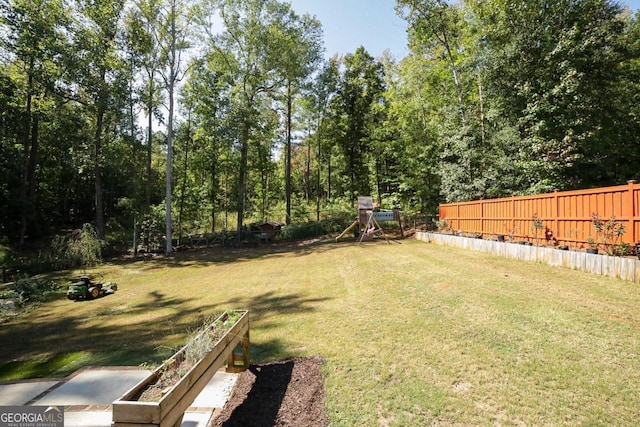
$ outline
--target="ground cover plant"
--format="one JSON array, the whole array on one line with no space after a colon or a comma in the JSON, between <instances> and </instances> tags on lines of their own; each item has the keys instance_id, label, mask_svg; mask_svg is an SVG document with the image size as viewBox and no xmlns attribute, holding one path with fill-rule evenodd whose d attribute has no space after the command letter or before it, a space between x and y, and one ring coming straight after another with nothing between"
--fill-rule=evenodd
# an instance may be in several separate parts
<instances>
[{"instance_id":1,"label":"ground cover plant","mask_svg":"<svg viewBox=\"0 0 640 427\"><path fill-rule=\"evenodd\" d=\"M251 310L251 354L253 363L297 357L323 357L327 412L332 425L577 425L633 425L640 416L640 312L640 290L636 284L538 264L515 261L476 252L408 240L387 244L383 241L362 244L328 242L299 245L263 245L259 248L199 251L177 254L175 258L107 264L93 271L119 283L119 292L93 301L71 302L62 296L3 324L0 330L1 379L36 376L61 376L85 365L158 364L188 339L188 332L218 311L235 308Z\"/></svg>"}]
</instances>

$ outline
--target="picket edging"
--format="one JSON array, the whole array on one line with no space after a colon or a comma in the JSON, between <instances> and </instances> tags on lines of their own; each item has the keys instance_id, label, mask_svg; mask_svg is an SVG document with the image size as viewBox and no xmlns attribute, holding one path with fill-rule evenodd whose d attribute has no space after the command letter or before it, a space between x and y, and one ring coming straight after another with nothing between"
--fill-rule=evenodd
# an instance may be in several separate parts
<instances>
[{"instance_id":1,"label":"picket edging","mask_svg":"<svg viewBox=\"0 0 640 427\"><path fill-rule=\"evenodd\" d=\"M567 251L546 247L524 245L513 243L471 238L453 235L423 232L416 232L416 240L488 253L507 258L547 264L551 266L567 268L629 281L636 283L640 282L640 260L636 259L594 254L589 254L585 252Z\"/></svg>"}]
</instances>

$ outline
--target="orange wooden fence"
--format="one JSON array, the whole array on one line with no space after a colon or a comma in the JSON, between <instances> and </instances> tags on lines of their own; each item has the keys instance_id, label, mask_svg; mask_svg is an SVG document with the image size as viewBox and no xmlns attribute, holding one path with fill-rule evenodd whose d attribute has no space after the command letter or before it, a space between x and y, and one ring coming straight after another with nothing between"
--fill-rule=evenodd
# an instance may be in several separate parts
<instances>
[{"instance_id":1,"label":"orange wooden fence","mask_svg":"<svg viewBox=\"0 0 640 427\"><path fill-rule=\"evenodd\" d=\"M596 232L592 222L592 214L598 214L605 222L613 217L625 226L626 231L621 237L621 242L632 244L640 242L640 185L634 181L630 181L625 185L593 189L550 193L531 196L515 196L507 198L481 200L457 203L441 204L439 208L441 221L446 219L454 232L482 234L485 238L499 235L511 236L515 239L532 241L539 240L545 242L545 231L549 231L559 244L582 247L586 245L589 237L596 237ZM538 218L542 223L542 230L534 228L534 218Z\"/></svg>"}]
</instances>

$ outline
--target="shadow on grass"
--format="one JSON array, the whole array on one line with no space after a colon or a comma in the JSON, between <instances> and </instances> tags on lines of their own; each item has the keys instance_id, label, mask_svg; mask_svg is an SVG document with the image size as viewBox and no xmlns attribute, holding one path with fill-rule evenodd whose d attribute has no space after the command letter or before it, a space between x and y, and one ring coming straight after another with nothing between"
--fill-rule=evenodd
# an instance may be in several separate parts
<instances>
[{"instance_id":1,"label":"shadow on grass","mask_svg":"<svg viewBox=\"0 0 640 427\"><path fill-rule=\"evenodd\" d=\"M349 245L358 244L353 242L345 242L337 243L333 240L326 240L306 243L283 243L265 244L257 246L233 247L217 247L189 249L175 253L168 257L160 255L154 258L146 259L126 259L114 260L113 263L119 265L135 264L137 268L143 271L169 267L199 266L203 267L218 264L245 262L260 259L283 257L299 257L326 252Z\"/></svg>"},{"instance_id":2,"label":"shadow on grass","mask_svg":"<svg viewBox=\"0 0 640 427\"><path fill-rule=\"evenodd\" d=\"M55 376L65 376L84 366L133 366L143 364L156 365L178 349L163 346L167 336L184 335L185 342L190 332L206 320L228 308L249 309L251 322L260 321L260 328L269 328L278 326L271 319L274 315L293 314L314 310L315 304L326 300L304 298L297 294L282 294L268 292L248 298L234 298L215 304L201 305L187 304L199 298L170 297L155 289L146 295L143 300L125 308L96 312L94 318L86 319L74 316L73 305L88 302L70 302L70 309L64 316L47 312L46 306L40 307L36 316L32 313L3 324L0 330L0 381ZM257 347L252 345L253 356L261 360L278 357L286 352L278 342ZM155 310L162 310L168 313L160 317L152 317L147 320L115 327L110 320L122 316L135 317Z\"/></svg>"}]
</instances>

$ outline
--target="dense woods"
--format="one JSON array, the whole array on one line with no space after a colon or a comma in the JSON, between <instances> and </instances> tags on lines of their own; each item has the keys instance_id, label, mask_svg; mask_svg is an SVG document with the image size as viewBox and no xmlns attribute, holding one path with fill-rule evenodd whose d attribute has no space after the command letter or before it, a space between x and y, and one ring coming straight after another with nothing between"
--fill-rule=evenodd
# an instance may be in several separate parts
<instances>
[{"instance_id":1,"label":"dense woods","mask_svg":"<svg viewBox=\"0 0 640 427\"><path fill-rule=\"evenodd\" d=\"M165 252L171 252L173 242L189 234L234 230L239 240L246 224L270 219L296 225L321 219L353 204L358 195L371 195L384 207L400 207L407 212L434 213L440 201L455 201L624 183L637 177L640 166L640 28L637 17L616 2L605 0L468 0L451 3L444 0L396 0L396 11L409 25L409 53L405 58L373 57L362 47L340 58L324 51L322 25L312 16L297 14L288 3L273 0L0 0L0 240L15 247L91 223L102 240L130 234L134 223L146 239L166 239Z\"/></svg>"}]
</instances>

